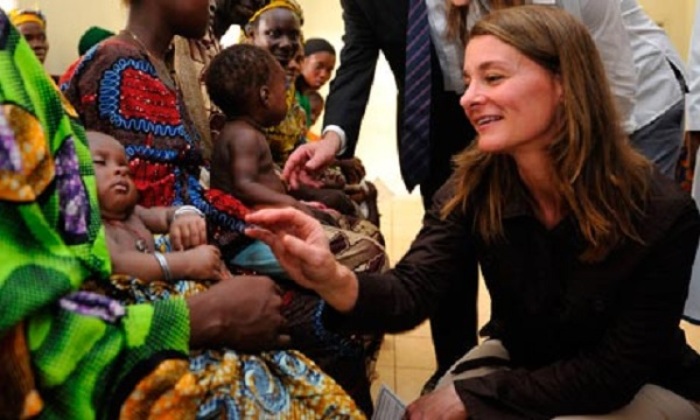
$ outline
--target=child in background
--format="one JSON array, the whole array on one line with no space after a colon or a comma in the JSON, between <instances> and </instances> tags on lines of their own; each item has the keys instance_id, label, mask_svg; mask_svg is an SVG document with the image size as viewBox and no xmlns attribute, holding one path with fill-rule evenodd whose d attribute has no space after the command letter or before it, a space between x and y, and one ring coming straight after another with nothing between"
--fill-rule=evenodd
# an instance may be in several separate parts
<instances>
[{"instance_id":1,"label":"child in background","mask_svg":"<svg viewBox=\"0 0 700 420\"><path fill-rule=\"evenodd\" d=\"M125 274L147 281L190 279L195 280L223 280L229 278L230 274L221 260L220 251L215 247L207 244L206 223L200 211L191 206L145 208L137 204L137 192L129 170L128 162L123 146L114 138L102 133L90 131L87 136L95 169L99 203L114 273ZM174 252L163 254L156 251L153 233L169 233Z\"/></svg>"},{"instance_id":2,"label":"child in background","mask_svg":"<svg viewBox=\"0 0 700 420\"><path fill-rule=\"evenodd\" d=\"M297 92L297 100L307 113L309 127L313 126L312 116L313 110L312 95L318 94L318 90L322 88L330 79L336 66L336 52L333 46L327 40L320 38L310 38L305 41L303 51L304 59L301 65L300 73L296 78L295 84Z\"/></svg>"}]
</instances>

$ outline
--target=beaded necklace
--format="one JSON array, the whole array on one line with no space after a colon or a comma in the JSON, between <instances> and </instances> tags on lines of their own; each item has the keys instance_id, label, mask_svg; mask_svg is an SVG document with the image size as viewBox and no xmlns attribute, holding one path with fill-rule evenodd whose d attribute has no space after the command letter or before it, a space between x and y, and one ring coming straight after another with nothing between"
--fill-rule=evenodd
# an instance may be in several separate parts
<instances>
[{"instance_id":1,"label":"beaded necklace","mask_svg":"<svg viewBox=\"0 0 700 420\"><path fill-rule=\"evenodd\" d=\"M177 87L177 83L174 76L163 60L151 53L149 49L146 45L134 32L127 28L124 28L122 32L129 36L140 48L144 50L152 63L158 76L169 86L175 90Z\"/></svg>"},{"instance_id":2,"label":"beaded necklace","mask_svg":"<svg viewBox=\"0 0 700 420\"><path fill-rule=\"evenodd\" d=\"M114 227L119 228L124 230L132 236L135 241L135 247L137 251L145 253L149 253L147 240L135 229L122 221L113 219L104 219L104 222L109 225Z\"/></svg>"}]
</instances>

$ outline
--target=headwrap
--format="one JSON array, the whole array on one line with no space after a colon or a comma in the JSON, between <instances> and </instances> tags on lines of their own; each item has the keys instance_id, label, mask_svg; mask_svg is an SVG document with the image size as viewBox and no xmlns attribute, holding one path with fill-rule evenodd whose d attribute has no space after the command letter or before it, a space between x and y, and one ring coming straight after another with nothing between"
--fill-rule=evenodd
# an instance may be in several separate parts
<instances>
[{"instance_id":1,"label":"headwrap","mask_svg":"<svg viewBox=\"0 0 700 420\"><path fill-rule=\"evenodd\" d=\"M303 25L304 21L302 8L296 0L273 0L268 4L260 9L249 19L248 23L251 24L255 22L262 14L270 10L278 8L285 8L292 11L299 19L301 24Z\"/></svg>"},{"instance_id":2,"label":"headwrap","mask_svg":"<svg viewBox=\"0 0 700 420\"><path fill-rule=\"evenodd\" d=\"M46 19L42 12L38 10L22 9L15 9L9 12L8 16L12 24L16 27L20 26L27 23L38 23L44 30L46 27Z\"/></svg>"},{"instance_id":3,"label":"headwrap","mask_svg":"<svg viewBox=\"0 0 700 420\"><path fill-rule=\"evenodd\" d=\"M306 40L304 44L304 55L307 56L317 53L322 52L327 52L333 55L337 55L335 49L327 40L320 38L311 38Z\"/></svg>"},{"instance_id":4,"label":"headwrap","mask_svg":"<svg viewBox=\"0 0 700 420\"><path fill-rule=\"evenodd\" d=\"M79 41L78 47L78 51L80 56L84 55L91 47L97 44L103 40L108 38L114 35L114 33L106 29L96 26L92 26L82 35Z\"/></svg>"}]
</instances>

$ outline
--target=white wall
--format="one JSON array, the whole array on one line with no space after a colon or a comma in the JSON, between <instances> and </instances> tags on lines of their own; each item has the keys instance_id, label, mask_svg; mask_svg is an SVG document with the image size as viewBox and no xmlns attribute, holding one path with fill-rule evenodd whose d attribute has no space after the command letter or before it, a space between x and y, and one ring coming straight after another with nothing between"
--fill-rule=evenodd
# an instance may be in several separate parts
<instances>
[{"instance_id":1,"label":"white wall","mask_svg":"<svg viewBox=\"0 0 700 420\"><path fill-rule=\"evenodd\" d=\"M50 73L59 75L63 73L73 61L78 58L78 43L82 34L91 26L100 26L115 32L123 28L126 17L126 10L120 0L16 0L20 8L40 8L47 18L47 33L50 46L45 66Z\"/></svg>"},{"instance_id":2,"label":"white wall","mask_svg":"<svg viewBox=\"0 0 700 420\"><path fill-rule=\"evenodd\" d=\"M648 14L659 24L663 27L683 58L686 59L689 46L690 35L692 31L692 27L695 16L695 10L696 0L690 0L680 1L678 0L639 0L639 2Z\"/></svg>"},{"instance_id":3,"label":"white wall","mask_svg":"<svg viewBox=\"0 0 700 420\"><path fill-rule=\"evenodd\" d=\"M0 0L0 8L1 8L7 12L12 9L16 7L16 0Z\"/></svg>"}]
</instances>

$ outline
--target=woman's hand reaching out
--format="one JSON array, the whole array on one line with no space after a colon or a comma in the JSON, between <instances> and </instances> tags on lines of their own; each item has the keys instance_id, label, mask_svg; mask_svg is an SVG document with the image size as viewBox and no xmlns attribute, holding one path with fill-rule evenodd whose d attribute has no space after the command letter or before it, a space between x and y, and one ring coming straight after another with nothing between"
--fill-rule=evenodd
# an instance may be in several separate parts
<instances>
[{"instance_id":1,"label":"woman's hand reaching out","mask_svg":"<svg viewBox=\"0 0 700 420\"><path fill-rule=\"evenodd\" d=\"M246 221L256 227L246 228L246 235L268 244L281 265L286 271L299 285L314 290L333 307L340 311L347 311L353 308L357 299L357 279L351 271L337 262L330 249L328 240L321 225L313 218L293 208L259 210L246 216Z\"/></svg>"}]
</instances>

